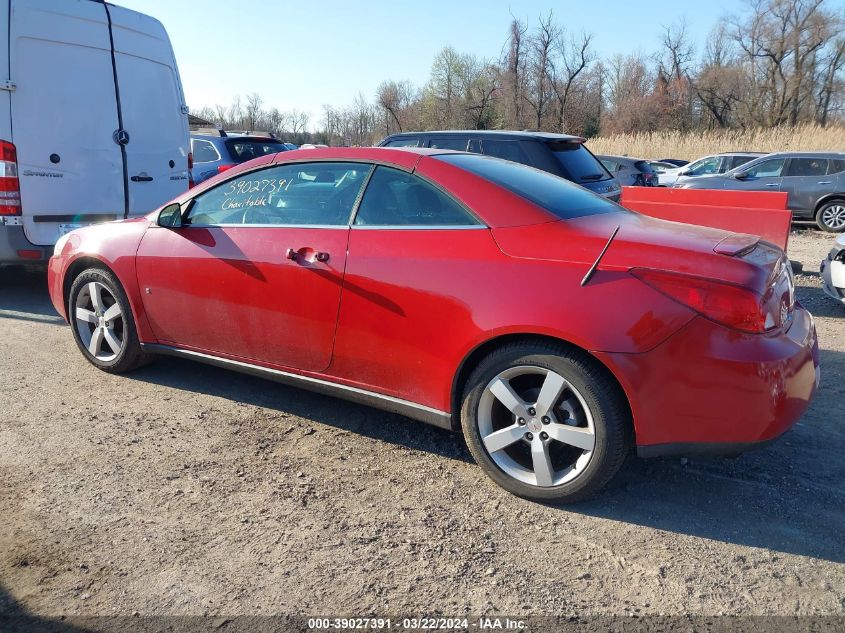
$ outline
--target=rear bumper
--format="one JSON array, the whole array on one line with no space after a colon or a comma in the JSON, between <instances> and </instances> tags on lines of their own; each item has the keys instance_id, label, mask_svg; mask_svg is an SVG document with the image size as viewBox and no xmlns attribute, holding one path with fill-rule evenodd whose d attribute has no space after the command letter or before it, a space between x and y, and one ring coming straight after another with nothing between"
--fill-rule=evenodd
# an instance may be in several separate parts
<instances>
[{"instance_id":1,"label":"rear bumper","mask_svg":"<svg viewBox=\"0 0 845 633\"><path fill-rule=\"evenodd\" d=\"M725 328L701 317L696 318L654 350L643 354L599 354L619 379L629 398L633 415L638 453L645 455L688 454L735 454L776 438L785 432L803 415L817 388L820 374L818 344L812 315L797 304L791 326L787 332L772 336L745 334Z\"/></svg>"},{"instance_id":2,"label":"rear bumper","mask_svg":"<svg viewBox=\"0 0 845 633\"><path fill-rule=\"evenodd\" d=\"M47 248L33 244L27 239L22 225L0 224L0 264L45 264L51 255L52 248Z\"/></svg>"}]
</instances>

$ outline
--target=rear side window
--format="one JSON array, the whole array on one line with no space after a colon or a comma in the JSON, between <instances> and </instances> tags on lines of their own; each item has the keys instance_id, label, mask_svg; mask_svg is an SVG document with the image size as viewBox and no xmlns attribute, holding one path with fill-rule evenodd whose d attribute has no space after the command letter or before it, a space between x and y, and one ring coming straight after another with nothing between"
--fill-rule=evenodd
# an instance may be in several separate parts
<instances>
[{"instance_id":1,"label":"rear side window","mask_svg":"<svg viewBox=\"0 0 845 633\"><path fill-rule=\"evenodd\" d=\"M239 164L255 158L284 151L288 149L282 142L271 139L249 138L229 140L225 143L233 161Z\"/></svg>"},{"instance_id":2,"label":"rear side window","mask_svg":"<svg viewBox=\"0 0 845 633\"><path fill-rule=\"evenodd\" d=\"M419 147L419 138L401 138L388 141L388 142L383 145L385 147Z\"/></svg>"},{"instance_id":3,"label":"rear side window","mask_svg":"<svg viewBox=\"0 0 845 633\"><path fill-rule=\"evenodd\" d=\"M830 160L830 164L828 174L836 174L845 171L845 160L837 159Z\"/></svg>"},{"instance_id":4,"label":"rear side window","mask_svg":"<svg viewBox=\"0 0 845 633\"><path fill-rule=\"evenodd\" d=\"M472 173L530 201L562 219L570 219L585 216L611 212L624 212L621 207L566 180L543 171L515 163L472 154L457 154L453 155L438 155L436 159L448 163Z\"/></svg>"},{"instance_id":5,"label":"rear side window","mask_svg":"<svg viewBox=\"0 0 845 633\"><path fill-rule=\"evenodd\" d=\"M730 164L729 169L732 169L747 163L755 157L751 156L735 156L730 159Z\"/></svg>"},{"instance_id":6,"label":"rear side window","mask_svg":"<svg viewBox=\"0 0 845 633\"><path fill-rule=\"evenodd\" d=\"M197 196L190 207L186 223L196 226L237 225L344 225L348 223L355 200L372 166L358 163L326 163L280 165L239 175Z\"/></svg>"},{"instance_id":7,"label":"rear side window","mask_svg":"<svg viewBox=\"0 0 845 633\"><path fill-rule=\"evenodd\" d=\"M620 165L614 161L606 159L601 159L601 163L605 166L605 168L611 172L615 172L619 169Z\"/></svg>"},{"instance_id":8,"label":"rear side window","mask_svg":"<svg viewBox=\"0 0 845 633\"><path fill-rule=\"evenodd\" d=\"M219 160L220 156L213 144L208 141L196 139L192 139L191 144L192 145L193 159L195 163L200 163L213 162Z\"/></svg>"},{"instance_id":9,"label":"rear side window","mask_svg":"<svg viewBox=\"0 0 845 633\"><path fill-rule=\"evenodd\" d=\"M430 140L429 147L433 148L453 150L466 151L469 140L467 137L444 137L442 138L434 138Z\"/></svg>"},{"instance_id":10,"label":"rear side window","mask_svg":"<svg viewBox=\"0 0 845 633\"><path fill-rule=\"evenodd\" d=\"M563 142L552 142L547 144L554 154L568 179L579 184L612 178L604 167L581 143Z\"/></svg>"},{"instance_id":11,"label":"rear side window","mask_svg":"<svg viewBox=\"0 0 845 633\"><path fill-rule=\"evenodd\" d=\"M480 224L463 207L440 190L418 177L396 169L380 166L374 172L363 197L354 221L354 225L379 226L467 226Z\"/></svg>"},{"instance_id":12,"label":"rear side window","mask_svg":"<svg viewBox=\"0 0 845 633\"><path fill-rule=\"evenodd\" d=\"M482 153L488 155L503 159L528 165L530 165L530 161L520 145L519 141L509 140L483 139L481 145L482 149Z\"/></svg>"},{"instance_id":13,"label":"rear side window","mask_svg":"<svg viewBox=\"0 0 845 633\"><path fill-rule=\"evenodd\" d=\"M828 166L828 160L819 158L792 158L784 175L787 176L819 176L827 174Z\"/></svg>"}]
</instances>

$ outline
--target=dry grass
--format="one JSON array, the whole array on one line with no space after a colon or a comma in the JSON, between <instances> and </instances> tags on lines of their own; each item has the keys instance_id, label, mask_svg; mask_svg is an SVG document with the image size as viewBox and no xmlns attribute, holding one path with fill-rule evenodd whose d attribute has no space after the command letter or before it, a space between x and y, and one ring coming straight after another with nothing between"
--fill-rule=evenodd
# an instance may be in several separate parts
<instances>
[{"instance_id":1,"label":"dry grass","mask_svg":"<svg viewBox=\"0 0 845 633\"><path fill-rule=\"evenodd\" d=\"M593 138L588 141L589 150L597 154L624 155L653 159L672 158L691 160L710 154L732 151L755 151L764 152L787 151L845 151L845 125L834 126L802 125L795 127L762 128L743 130L714 130L683 133L675 131L623 134Z\"/></svg>"}]
</instances>

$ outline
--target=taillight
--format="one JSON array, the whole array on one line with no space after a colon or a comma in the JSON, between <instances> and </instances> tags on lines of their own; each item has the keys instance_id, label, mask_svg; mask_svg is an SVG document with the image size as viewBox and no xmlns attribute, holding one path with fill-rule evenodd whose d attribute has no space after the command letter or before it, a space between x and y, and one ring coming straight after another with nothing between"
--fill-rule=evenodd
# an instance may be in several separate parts
<instances>
[{"instance_id":1,"label":"taillight","mask_svg":"<svg viewBox=\"0 0 845 633\"><path fill-rule=\"evenodd\" d=\"M236 165L232 164L227 164L229 165L223 164L225 165L219 165L217 169L218 173L219 174L224 172L234 167Z\"/></svg>"},{"instance_id":2,"label":"taillight","mask_svg":"<svg viewBox=\"0 0 845 633\"><path fill-rule=\"evenodd\" d=\"M192 152L188 152L188 170L193 169L194 164Z\"/></svg>"},{"instance_id":3,"label":"taillight","mask_svg":"<svg viewBox=\"0 0 845 633\"><path fill-rule=\"evenodd\" d=\"M774 316L768 312L761 296L746 288L727 283L684 274L648 269L635 269L630 272L645 283L668 297L685 305L707 318L729 327L746 332L761 333L773 328L776 324Z\"/></svg>"},{"instance_id":4,"label":"taillight","mask_svg":"<svg viewBox=\"0 0 845 633\"><path fill-rule=\"evenodd\" d=\"M21 207L20 186L18 176L16 149L12 143L0 140L0 215L21 215Z\"/></svg>"}]
</instances>

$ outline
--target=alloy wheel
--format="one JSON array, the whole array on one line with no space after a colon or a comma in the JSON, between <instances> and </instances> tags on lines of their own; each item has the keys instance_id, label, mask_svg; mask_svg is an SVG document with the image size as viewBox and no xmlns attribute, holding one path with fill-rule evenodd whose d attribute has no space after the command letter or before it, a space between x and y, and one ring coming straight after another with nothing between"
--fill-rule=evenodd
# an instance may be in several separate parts
<instances>
[{"instance_id":1,"label":"alloy wheel","mask_svg":"<svg viewBox=\"0 0 845 633\"><path fill-rule=\"evenodd\" d=\"M526 484L541 487L552 487L571 481L580 475L588 465L596 445L595 427L592 414L582 394L569 382L556 372L542 367L524 365L510 368L500 373L488 383L479 400L477 422L482 444L496 465L509 476Z\"/></svg>"},{"instance_id":2,"label":"alloy wheel","mask_svg":"<svg viewBox=\"0 0 845 633\"><path fill-rule=\"evenodd\" d=\"M834 230L840 230L845 228L845 204L839 203L828 205L822 212L821 219L825 225Z\"/></svg>"},{"instance_id":3,"label":"alloy wheel","mask_svg":"<svg viewBox=\"0 0 845 633\"><path fill-rule=\"evenodd\" d=\"M106 362L114 360L123 348L125 340L125 329L124 316L120 305L113 293L107 286L99 282L91 281L82 288L77 295L75 303L75 324L82 343L90 354L99 361Z\"/></svg>"}]
</instances>

